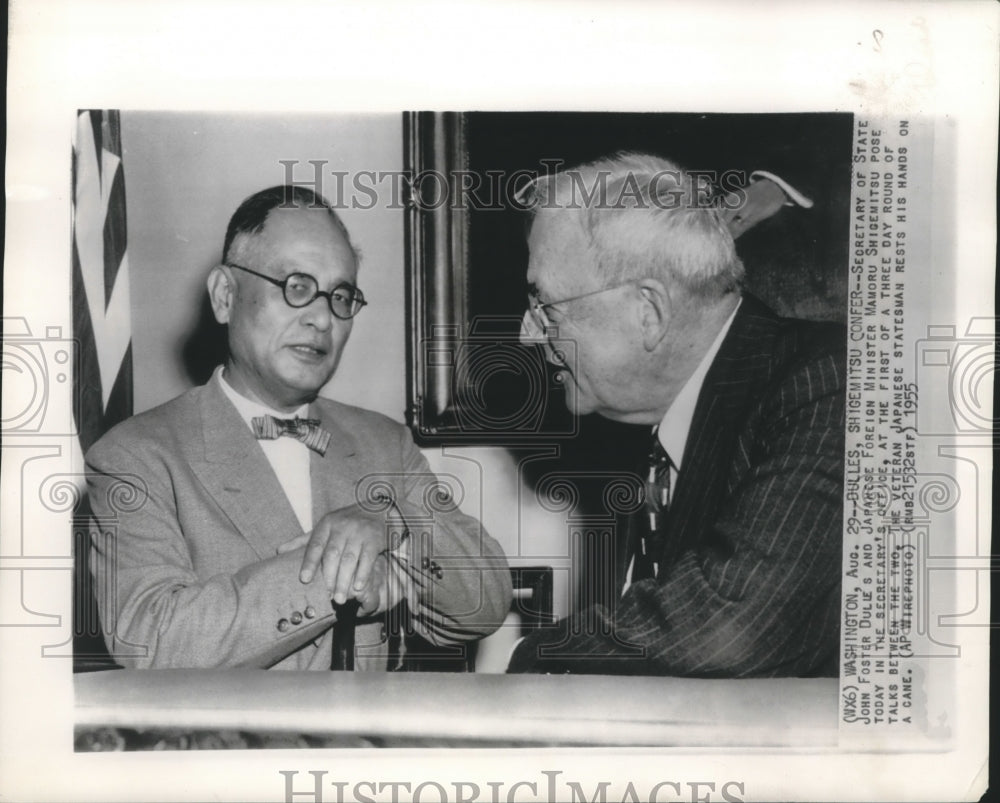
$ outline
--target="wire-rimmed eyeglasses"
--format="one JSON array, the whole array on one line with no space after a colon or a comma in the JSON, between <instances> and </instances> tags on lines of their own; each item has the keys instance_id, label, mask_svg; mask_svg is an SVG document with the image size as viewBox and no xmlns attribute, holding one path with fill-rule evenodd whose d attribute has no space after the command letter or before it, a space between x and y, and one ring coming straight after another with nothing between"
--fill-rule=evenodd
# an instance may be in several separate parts
<instances>
[{"instance_id":1,"label":"wire-rimmed eyeglasses","mask_svg":"<svg viewBox=\"0 0 1000 803\"><path fill-rule=\"evenodd\" d=\"M529 310L535 323L546 337L558 337L558 329L548 316L546 310L563 304L615 290L632 282L626 282L551 302L544 303L539 300L536 290L529 290L528 299Z\"/></svg>"},{"instance_id":2,"label":"wire-rimmed eyeglasses","mask_svg":"<svg viewBox=\"0 0 1000 803\"><path fill-rule=\"evenodd\" d=\"M339 284L330 292L320 290L317 279L310 274L302 273L291 273L281 281L275 278L235 263L226 263L228 267L239 269L263 279L281 288L286 303L293 308L304 308L321 296L325 298L333 315L339 319L346 320L353 318L367 303L361 290L346 282Z\"/></svg>"}]
</instances>

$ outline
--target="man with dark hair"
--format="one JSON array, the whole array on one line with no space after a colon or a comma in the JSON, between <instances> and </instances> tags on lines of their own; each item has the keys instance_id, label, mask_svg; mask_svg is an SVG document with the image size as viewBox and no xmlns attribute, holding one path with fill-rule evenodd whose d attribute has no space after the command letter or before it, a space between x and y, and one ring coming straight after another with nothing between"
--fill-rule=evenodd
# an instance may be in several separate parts
<instances>
[{"instance_id":1,"label":"man with dark hair","mask_svg":"<svg viewBox=\"0 0 1000 803\"><path fill-rule=\"evenodd\" d=\"M251 235L260 234L271 211L277 209L292 209L298 207L319 210L325 210L346 241L350 243L349 233L339 217L326 200L307 187L296 185L279 185L258 192L244 200L231 218L227 227L223 247L223 264L228 261L232 246L238 235L244 234ZM357 252L352 244L352 248L357 258Z\"/></svg>"},{"instance_id":2,"label":"man with dark hair","mask_svg":"<svg viewBox=\"0 0 1000 803\"><path fill-rule=\"evenodd\" d=\"M275 187L250 196L235 212L227 230L222 263L209 273L208 290L216 320L228 327L229 356L208 383L112 429L87 454L89 492L97 524L92 565L111 656L130 667L248 667L325 670L331 666L335 604L358 600L357 668L386 670L390 654L384 615L404 602L414 631L435 645L451 645L482 637L500 626L511 602L510 573L501 550L480 524L443 500L442 487L402 426L378 414L318 396L335 371L356 315L366 303L357 285L358 257L339 218L324 199L301 187ZM428 508L429 495L441 503Z\"/></svg>"},{"instance_id":3,"label":"man with dark hair","mask_svg":"<svg viewBox=\"0 0 1000 803\"><path fill-rule=\"evenodd\" d=\"M659 157L633 152L543 178L534 185L533 219L529 237L529 307L524 317L523 340L544 346L572 411L652 427L643 506L627 522L614 569L619 593L613 605L597 605L523 640L512 654L509 671L614 673L726 677L836 675L839 636L846 334L841 326L780 318L740 289L744 271L732 241L733 213L702 202L702 190L690 173Z\"/></svg>"}]
</instances>

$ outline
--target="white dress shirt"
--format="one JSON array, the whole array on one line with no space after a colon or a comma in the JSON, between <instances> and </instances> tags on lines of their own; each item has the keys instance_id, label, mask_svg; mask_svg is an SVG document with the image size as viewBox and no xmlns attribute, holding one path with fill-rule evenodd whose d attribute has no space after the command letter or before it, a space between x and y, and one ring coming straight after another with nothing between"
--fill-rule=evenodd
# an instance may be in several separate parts
<instances>
[{"instance_id":1,"label":"white dress shirt","mask_svg":"<svg viewBox=\"0 0 1000 803\"><path fill-rule=\"evenodd\" d=\"M310 450L305 444L293 438L281 437L271 440L257 440L274 472L304 532L312 530L312 499L310 473ZM232 387L224 377L223 366L218 366L211 381L218 381L223 391L252 431L252 418L269 414L278 418L308 417L308 404L303 405L292 413L282 413L243 396Z\"/></svg>"}]
</instances>

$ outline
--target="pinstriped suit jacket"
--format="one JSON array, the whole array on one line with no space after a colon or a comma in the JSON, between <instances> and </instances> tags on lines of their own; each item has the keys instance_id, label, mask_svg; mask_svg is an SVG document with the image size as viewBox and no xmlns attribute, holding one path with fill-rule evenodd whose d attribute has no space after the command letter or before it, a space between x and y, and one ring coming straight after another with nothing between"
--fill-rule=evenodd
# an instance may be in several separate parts
<instances>
[{"instance_id":1,"label":"pinstriped suit jacket","mask_svg":"<svg viewBox=\"0 0 1000 803\"><path fill-rule=\"evenodd\" d=\"M728 677L836 675L839 642L846 334L842 326L778 318L759 301L747 295L709 371L700 394L672 500L658 578L635 582L619 601L595 607L525 639L513 655L509 671L570 672ZM624 577L624 560L620 553L617 572L620 589Z\"/></svg>"}]
</instances>

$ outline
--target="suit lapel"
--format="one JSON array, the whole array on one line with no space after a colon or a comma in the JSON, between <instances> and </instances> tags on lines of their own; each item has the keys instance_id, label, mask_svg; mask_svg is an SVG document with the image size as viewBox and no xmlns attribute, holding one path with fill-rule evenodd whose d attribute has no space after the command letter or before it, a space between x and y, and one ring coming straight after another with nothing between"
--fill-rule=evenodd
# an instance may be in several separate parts
<instances>
[{"instance_id":1,"label":"suit lapel","mask_svg":"<svg viewBox=\"0 0 1000 803\"><path fill-rule=\"evenodd\" d=\"M270 464L244 421L218 385L218 379L214 377L204 386L199 402L201 431L204 444L204 461L192 461L192 469L223 511L231 520L240 534L248 541L260 558L272 557L278 544L301 532L301 527Z\"/></svg>"},{"instance_id":2,"label":"suit lapel","mask_svg":"<svg viewBox=\"0 0 1000 803\"><path fill-rule=\"evenodd\" d=\"M325 456L312 452L310 458L310 470L313 517L314 524L328 512L356 502L356 488L361 468L357 445L354 435L345 429L334 418L328 406L317 401L310 405L309 416L320 420L322 426L332 434Z\"/></svg>"},{"instance_id":3,"label":"suit lapel","mask_svg":"<svg viewBox=\"0 0 1000 803\"><path fill-rule=\"evenodd\" d=\"M660 566L673 564L684 550L695 546L704 534L705 511L715 510L722 503L740 428L749 408L755 400L754 388L766 379L769 352L766 343L774 334L775 315L753 297L746 296L721 347L706 376L697 404L672 501L668 524L668 536Z\"/></svg>"}]
</instances>

